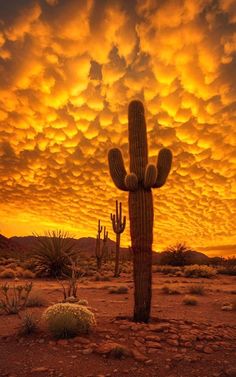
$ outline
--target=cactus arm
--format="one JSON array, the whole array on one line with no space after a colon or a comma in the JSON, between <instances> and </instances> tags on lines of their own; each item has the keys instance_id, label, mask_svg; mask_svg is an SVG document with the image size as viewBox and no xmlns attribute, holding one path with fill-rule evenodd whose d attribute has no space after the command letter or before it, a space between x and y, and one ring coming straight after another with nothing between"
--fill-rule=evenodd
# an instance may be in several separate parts
<instances>
[{"instance_id":1,"label":"cactus arm","mask_svg":"<svg viewBox=\"0 0 236 377\"><path fill-rule=\"evenodd\" d=\"M110 174L114 183L116 187L123 191L128 191L126 186L125 183L125 178L127 174L126 171L124 164L122 153L118 148L114 148L108 151L108 158Z\"/></svg>"},{"instance_id":2,"label":"cactus arm","mask_svg":"<svg viewBox=\"0 0 236 377\"><path fill-rule=\"evenodd\" d=\"M129 192L130 191L136 191L138 188L138 179L135 173L129 173L131 174L127 174L125 178L125 184Z\"/></svg>"},{"instance_id":3,"label":"cactus arm","mask_svg":"<svg viewBox=\"0 0 236 377\"><path fill-rule=\"evenodd\" d=\"M141 101L136 100L129 103L128 114L128 123L129 141L130 167L130 171L136 174L139 182L143 181L146 166L148 162L148 151L147 140L146 125L144 107Z\"/></svg>"},{"instance_id":4,"label":"cactus arm","mask_svg":"<svg viewBox=\"0 0 236 377\"><path fill-rule=\"evenodd\" d=\"M171 168L172 160L172 154L170 150L166 148L162 148L164 149L161 149L158 156L157 167L157 176L155 184L151 187L155 188L159 188L162 187L165 183Z\"/></svg>"},{"instance_id":5,"label":"cactus arm","mask_svg":"<svg viewBox=\"0 0 236 377\"><path fill-rule=\"evenodd\" d=\"M155 183L157 179L157 170L156 166L152 164L148 164L146 167L144 179L144 187L145 189L149 189L154 186Z\"/></svg>"}]
</instances>

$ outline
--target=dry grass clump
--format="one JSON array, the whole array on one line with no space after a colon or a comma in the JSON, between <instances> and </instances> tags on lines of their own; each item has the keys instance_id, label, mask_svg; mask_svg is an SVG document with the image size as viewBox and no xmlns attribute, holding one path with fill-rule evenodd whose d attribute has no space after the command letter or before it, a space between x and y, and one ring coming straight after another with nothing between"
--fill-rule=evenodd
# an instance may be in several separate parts
<instances>
[{"instance_id":1,"label":"dry grass clump","mask_svg":"<svg viewBox=\"0 0 236 377\"><path fill-rule=\"evenodd\" d=\"M187 305L196 306L198 303L197 299L194 296L186 295L183 300L183 304Z\"/></svg>"},{"instance_id":2,"label":"dry grass clump","mask_svg":"<svg viewBox=\"0 0 236 377\"><path fill-rule=\"evenodd\" d=\"M18 329L18 334L22 336L27 336L36 333L38 329L38 325L37 322L31 313L26 313L24 316Z\"/></svg>"},{"instance_id":3,"label":"dry grass clump","mask_svg":"<svg viewBox=\"0 0 236 377\"><path fill-rule=\"evenodd\" d=\"M16 276L15 271L11 268L5 268L4 270L0 272L0 278L5 279L14 279Z\"/></svg>"},{"instance_id":4,"label":"dry grass clump","mask_svg":"<svg viewBox=\"0 0 236 377\"><path fill-rule=\"evenodd\" d=\"M202 278L209 278L213 277L217 274L217 270L214 268L209 266L203 265L189 265L191 266L186 266L184 269L184 275L185 277Z\"/></svg>"},{"instance_id":5,"label":"dry grass clump","mask_svg":"<svg viewBox=\"0 0 236 377\"><path fill-rule=\"evenodd\" d=\"M163 294L174 295L182 294L181 293L181 291L175 288L172 288L166 285L162 287L161 286L161 290Z\"/></svg>"},{"instance_id":6,"label":"dry grass clump","mask_svg":"<svg viewBox=\"0 0 236 377\"><path fill-rule=\"evenodd\" d=\"M127 294L128 292L128 287L126 286L121 286L117 287L110 287L108 290L110 294Z\"/></svg>"},{"instance_id":7,"label":"dry grass clump","mask_svg":"<svg viewBox=\"0 0 236 377\"><path fill-rule=\"evenodd\" d=\"M27 307L42 307L46 305L46 302L44 298L40 296L40 294L36 292L32 292L27 301L26 306Z\"/></svg>"},{"instance_id":8,"label":"dry grass clump","mask_svg":"<svg viewBox=\"0 0 236 377\"><path fill-rule=\"evenodd\" d=\"M46 309L43 315L43 319L46 323L50 332L51 332L54 337L58 339L63 338L69 338L74 337L80 334L85 334L89 332L92 327L96 324L95 318L93 313L85 307L81 305L76 304L64 303L55 304Z\"/></svg>"},{"instance_id":9,"label":"dry grass clump","mask_svg":"<svg viewBox=\"0 0 236 377\"><path fill-rule=\"evenodd\" d=\"M204 295L205 293L205 289L204 285L200 284L195 284L189 287L189 292L190 294L199 295Z\"/></svg>"}]
</instances>

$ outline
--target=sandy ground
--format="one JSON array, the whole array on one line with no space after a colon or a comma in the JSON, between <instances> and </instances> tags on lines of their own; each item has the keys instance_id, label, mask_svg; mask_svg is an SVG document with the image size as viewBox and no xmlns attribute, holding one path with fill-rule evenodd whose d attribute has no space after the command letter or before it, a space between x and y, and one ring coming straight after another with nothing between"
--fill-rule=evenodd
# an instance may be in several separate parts
<instances>
[{"instance_id":1,"label":"sandy ground","mask_svg":"<svg viewBox=\"0 0 236 377\"><path fill-rule=\"evenodd\" d=\"M236 311L221 311L222 304L236 302L236 295L231 293L236 287L236 277L218 276L212 279L194 279L179 277L171 277L154 273L153 291L152 320L150 325L136 325L127 320L116 318L132 316L133 298L133 285L131 277L127 275L109 282L99 282L89 281L81 284L79 290L79 297L87 300L97 319L97 327L87 336L73 340L56 342L41 325L38 333L27 337L21 337L16 334L21 320L15 315L8 316L4 315L0 316L0 377L54 376L59 377L135 376L139 377L186 377L190 376L213 377L229 376L236 377ZM62 298L60 286L57 281L34 280L34 290L47 301L47 305L59 302ZM193 306L184 305L182 301L190 286L200 282L205 286L205 295L196 297L199 305ZM117 359L104 352L104 348L115 342L125 347L132 353L124 359ZM125 285L129 287L128 294L116 295L108 294L108 286ZM181 293L177 295L167 295L162 293L161 288L164 284L178 289ZM30 308L26 311L33 313L39 320L45 308Z\"/></svg>"}]
</instances>

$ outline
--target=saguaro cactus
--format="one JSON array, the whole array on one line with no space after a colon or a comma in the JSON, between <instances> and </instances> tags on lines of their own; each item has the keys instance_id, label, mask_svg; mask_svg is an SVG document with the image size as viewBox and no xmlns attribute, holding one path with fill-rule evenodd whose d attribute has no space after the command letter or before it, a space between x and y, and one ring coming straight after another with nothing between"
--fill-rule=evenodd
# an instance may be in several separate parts
<instances>
[{"instance_id":1,"label":"saguaro cactus","mask_svg":"<svg viewBox=\"0 0 236 377\"><path fill-rule=\"evenodd\" d=\"M102 259L105 261L107 261L108 255L108 249L107 245L108 237L108 231L106 231L106 226L104 227L103 240L102 255Z\"/></svg>"},{"instance_id":2,"label":"saguaro cactus","mask_svg":"<svg viewBox=\"0 0 236 377\"><path fill-rule=\"evenodd\" d=\"M131 239L133 254L135 295L134 316L134 321L139 322L148 322L150 317L152 290L152 253L153 231L153 207L152 188L159 188L163 186L167 178L171 168L172 158L172 154L170 150L165 148L161 149L159 153L156 166L148 163L148 151L146 127L144 108L142 102L138 101L133 101L129 105L128 116L129 151L130 157L130 172L128 175L126 172L121 151L117 148L111 149L108 154L109 167L111 176L116 186L123 191L129 191L129 210Z\"/></svg>"},{"instance_id":3,"label":"saguaro cactus","mask_svg":"<svg viewBox=\"0 0 236 377\"><path fill-rule=\"evenodd\" d=\"M101 235L103 228L104 227L100 225L100 220L98 220L98 231L96 241L95 253L96 257L97 265L97 270L100 271L101 269L102 259L103 253L103 249L101 249Z\"/></svg>"},{"instance_id":4,"label":"saguaro cactus","mask_svg":"<svg viewBox=\"0 0 236 377\"><path fill-rule=\"evenodd\" d=\"M120 236L122 232L123 234L126 224L126 216L124 216L122 221L122 202L118 203L117 199L116 202L116 213L114 214L111 213L111 218L113 229L113 230L116 234L116 249L115 262L115 266L114 277L119 277L119 271L120 251Z\"/></svg>"}]
</instances>

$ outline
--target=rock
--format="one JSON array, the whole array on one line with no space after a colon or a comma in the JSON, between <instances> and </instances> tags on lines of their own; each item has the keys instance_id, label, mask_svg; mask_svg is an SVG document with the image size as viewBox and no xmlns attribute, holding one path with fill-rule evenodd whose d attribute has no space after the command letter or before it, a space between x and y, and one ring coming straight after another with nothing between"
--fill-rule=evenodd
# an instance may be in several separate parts
<instances>
[{"instance_id":1,"label":"rock","mask_svg":"<svg viewBox=\"0 0 236 377\"><path fill-rule=\"evenodd\" d=\"M31 370L31 374L32 373L38 372L36 373L48 372L49 370L49 368L43 367L35 367L37 368L32 368Z\"/></svg>"},{"instance_id":2,"label":"rock","mask_svg":"<svg viewBox=\"0 0 236 377\"><path fill-rule=\"evenodd\" d=\"M233 367L231 368L229 368L225 369L225 373L227 377L236 377L236 366L235 368Z\"/></svg>"},{"instance_id":3,"label":"rock","mask_svg":"<svg viewBox=\"0 0 236 377\"><path fill-rule=\"evenodd\" d=\"M164 331L169 329L170 328L170 324L168 323L161 323L159 324L151 324L149 325L149 329L154 332L164 332Z\"/></svg>"},{"instance_id":4,"label":"rock","mask_svg":"<svg viewBox=\"0 0 236 377\"><path fill-rule=\"evenodd\" d=\"M77 343L84 344L89 344L90 342L90 340L86 338L78 336L74 338L73 339L72 341Z\"/></svg>"},{"instance_id":5,"label":"rock","mask_svg":"<svg viewBox=\"0 0 236 377\"><path fill-rule=\"evenodd\" d=\"M116 358L127 357L131 356L132 354L132 352L125 346L121 344L113 342L105 342L101 344L96 348L96 352L103 355L110 355Z\"/></svg>"},{"instance_id":6,"label":"rock","mask_svg":"<svg viewBox=\"0 0 236 377\"><path fill-rule=\"evenodd\" d=\"M93 349L91 348L87 348L83 350L80 352L84 355L87 355L93 353Z\"/></svg>"},{"instance_id":7,"label":"rock","mask_svg":"<svg viewBox=\"0 0 236 377\"><path fill-rule=\"evenodd\" d=\"M221 308L221 310L226 311L232 311L233 310L233 306L230 304L226 305L223 305Z\"/></svg>"},{"instance_id":8,"label":"rock","mask_svg":"<svg viewBox=\"0 0 236 377\"><path fill-rule=\"evenodd\" d=\"M141 362L145 362L149 359L148 358L137 350L132 350L132 353L134 360Z\"/></svg>"},{"instance_id":9,"label":"rock","mask_svg":"<svg viewBox=\"0 0 236 377\"><path fill-rule=\"evenodd\" d=\"M160 343L152 341L148 341L144 344L149 348L155 348L159 349L163 347L162 346Z\"/></svg>"},{"instance_id":10,"label":"rock","mask_svg":"<svg viewBox=\"0 0 236 377\"><path fill-rule=\"evenodd\" d=\"M159 336L155 335L147 335L145 338L146 341L151 341L160 342L161 340L161 338Z\"/></svg>"},{"instance_id":11,"label":"rock","mask_svg":"<svg viewBox=\"0 0 236 377\"><path fill-rule=\"evenodd\" d=\"M172 339L168 339L166 340L167 344L168 344L172 346L179 346L179 344L178 340Z\"/></svg>"},{"instance_id":12,"label":"rock","mask_svg":"<svg viewBox=\"0 0 236 377\"><path fill-rule=\"evenodd\" d=\"M213 353L213 349L211 347L207 346L206 346L203 348L203 352L209 354Z\"/></svg>"},{"instance_id":13,"label":"rock","mask_svg":"<svg viewBox=\"0 0 236 377\"><path fill-rule=\"evenodd\" d=\"M77 303L78 301L78 299L76 297L72 296L68 297L64 300L64 302L69 303Z\"/></svg>"}]
</instances>

